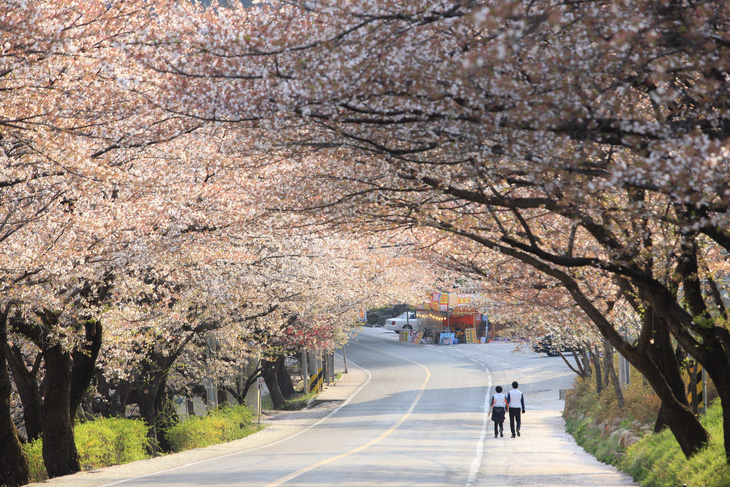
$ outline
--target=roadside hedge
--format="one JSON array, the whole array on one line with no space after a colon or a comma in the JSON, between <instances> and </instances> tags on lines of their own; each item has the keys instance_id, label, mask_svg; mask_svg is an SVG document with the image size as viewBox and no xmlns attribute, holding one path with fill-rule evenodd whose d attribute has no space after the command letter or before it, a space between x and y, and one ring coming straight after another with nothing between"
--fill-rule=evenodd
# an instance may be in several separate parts
<instances>
[{"instance_id":1,"label":"roadside hedge","mask_svg":"<svg viewBox=\"0 0 730 487\"><path fill-rule=\"evenodd\" d=\"M95 468L126 463L148 458L148 448L151 440L147 436L149 428L142 420L136 420L117 418L100 418L93 421L82 423L75 427L74 433L82 469Z\"/></svg>"},{"instance_id":2,"label":"roadside hedge","mask_svg":"<svg viewBox=\"0 0 730 487\"><path fill-rule=\"evenodd\" d=\"M78 424L74 430L76 444L82 469L86 470L131 462L149 457L147 451L149 440L147 436L148 428L144 422L140 420L113 418L100 418L91 421ZM24 446L29 459L30 474L31 482L40 482L48 478L43 462L42 451L42 440L38 439Z\"/></svg>"},{"instance_id":3,"label":"roadside hedge","mask_svg":"<svg viewBox=\"0 0 730 487\"><path fill-rule=\"evenodd\" d=\"M100 418L91 421L78 424L74 431L77 448L82 469L87 470L132 462L150 457L148 453L150 441L147 435L149 427L140 419ZM253 422L253 415L247 407L225 405L203 416L193 416L167 429L164 433L171 444L174 452L204 447L241 438L258 430ZM41 482L48 478L43 462L42 451L42 440L39 439L23 446L29 458L31 482Z\"/></svg>"},{"instance_id":4,"label":"roadside hedge","mask_svg":"<svg viewBox=\"0 0 730 487\"><path fill-rule=\"evenodd\" d=\"M253 423L253 416L250 410L245 406L233 406L225 405L203 416L194 416L166 429L164 433L172 448L173 452L178 452L190 449L205 447L242 438L256 431L256 427Z\"/></svg>"}]
</instances>

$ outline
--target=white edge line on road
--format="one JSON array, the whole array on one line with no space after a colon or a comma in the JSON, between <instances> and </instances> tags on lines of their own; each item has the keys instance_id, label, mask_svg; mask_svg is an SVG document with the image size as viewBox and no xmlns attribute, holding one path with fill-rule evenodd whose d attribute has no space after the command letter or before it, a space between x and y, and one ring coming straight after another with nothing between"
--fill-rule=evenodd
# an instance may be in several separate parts
<instances>
[{"instance_id":1,"label":"white edge line on road","mask_svg":"<svg viewBox=\"0 0 730 487\"><path fill-rule=\"evenodd\" d=\"M257 447L239 451L206 459L172 468L135 477L119 480L108 484L104 484L98 487L105 487L124 483L169 472L212 461L237 455L245 452L249 452L268 447L287 441L300 435L317 426L321 423L328 419L351 401L372 379L372 374L367 370L350 360L348 360L348 365L351 364L363 371L367 374L367 380L349 397L327 415L311 425L295 434L268 444Z\"/></svg>"},{"instance_id":2,"label":"white edge line on road","mask_svg":"<svg viewBox=\"0 0 730 487\"><path fill-rule=\"evenodd\" d=\"M491 374L488 368L484 367L488 377L487 390L485 397L483 407L483 423L480 438L477 444L476 453L471 465L471 467L465 487L472 487L475 483L482 464L484 452L484 443L486 439L488 422L489 400L492 384Z\"/></svg>"}]
</instances>

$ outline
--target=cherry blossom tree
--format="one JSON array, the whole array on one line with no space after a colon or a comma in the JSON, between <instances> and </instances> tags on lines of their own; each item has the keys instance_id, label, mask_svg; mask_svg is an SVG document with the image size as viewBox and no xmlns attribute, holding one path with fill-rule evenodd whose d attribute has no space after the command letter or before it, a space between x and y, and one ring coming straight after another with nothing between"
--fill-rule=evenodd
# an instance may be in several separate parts
<instances>
[{"instance_id":1,"label":"cherry blossom tree","mask_svg":"<svg viewBox=\"0 0 730 487\"><path fill-rule=\"evenodd\" d=\"M281 265L286 256L267 256L265 262L254 257L270 246L268 226L287 229L286 216L274 223L261 218L259 179L273 174L265 164L227 165L232 148L260 149L254 137L240 137L233 144L220 127L202 128L202 121L161 109L154 102L160 96L144 69L124 52L156 28L170 29L188 14L200 14L200 8L174 2L156 2L153 11L146 2L67 1L59 2L6 2L0 11L3 40L3 115L0 123L3 146L1 253L3 300L3 365L11 349L16 383L31 386L44 376L51 388L26 395L27 417L36 412L55 428L42 428L48 475L55 476L79 470L72 430L74 412L93 371L104 328L119 348L105 347L103 353L141 362L129 350L146 350L152 338L170 343L161 356L171 360L185 348L185 336L177 343L167 342L176 331L189 329L188 337L198 337L203 330L213 330L232 338L246 333L246 320L285 304L305 322L316 317L354 314L354 279L341 285L339 293L324 292L322 271L343 272L339 269ZM0 376L2 403L3 465L25 465L7 407L9 376ZM21 468L3 474L2 483L22 484L26 472ZM26 367L21 349L42 358L41 369ZM285 275L301 268L310 269L308 277L296 276L295 286ZM339 324L331 328L327 340L340 340ZM151 412L159 397L155 391ZM164 382L164 371L155 388ZM282 248L282 233L276 245Z\"/></svg>"},{"instance_id":2,"label":"cherry blossom tree","mask_svg":"<svg viewBox=\"0 0 730 487\"><path fill-rule=\"evenodd\" d=\"M707 434L689 409L671 339L705 367L718 388L725 413L725 447L730 453L730 340L723 297L728 216L727 159L727 7L724 3L640 2L558 4L547 2L350 1L292 2L210 9L189 2L105 2L72 0L60 2L10 2L0 10L3 39L3 174L0 237L4 314L19 330L33 322L43 322L67 374L72 353L92 343L79 325L97 323L103 309L119 343L145 349L144 332L160 340L183 328L214 327L222 342L233 343L252 331L244 323L269 305L277 312L258 321L274 350L294 329L324 331L323 344L336 339L361 302L417 290L422 265L417 259L403 267L359 244L323 245L322 232L353 232L393 244L432 248L484 276L492 276L487 251L507 256L514 277L516 261L542 275L529 281L550 287L558 283L607 340L642 372L662 400L670 427L688 456L707 442ZM625 335L613 311L620 301L642 319L637 335ZM16 433L0 423L9 443L2 464L21 464ZM49 471L54 476L75 469L70 446ZM5 421L6 376L0 375L1 421ZM69 443L70 417L59 434ZM414 271L414 278L397 280L402 269ZM212 310L236 312L241 320ZM72 410L69 392L59 392Z\"/></svg>"},{"instance_id":3,"label":"cherry blossom tree","mask_svg":"<svg viewBox=\"0 0 730 487\"><path fill-rule=\"evenodd\" d=\"M132 184L134 173L128 172L137 154L132 151L110 153L113 148L140 146L139 125L154 111L147 101L125 87L116 63L122 39L151 18L146 2L9 2L0 7L0 31L3 37L1 78L3 96L1 130L3 174L0 183L1 218L0 257L2 300L7 319L2 321L3 350L19 350L21 339L40 340L48 388L41 408L44 419L44 454L49 475L54 476L79 470L71 427L78 398L91 376L102 327L95 319L96 309L103 301L118 266L125 266L124 250L134 245L133 227L139 238L149 226L117 225L125 219L133 191L118 199L119 187ZM145 135L145 144L162 143L155 129L164 127L168 140L196 125L183 127L166 114L158 118ZM24 461L17 449L17 432L3 429L3 445L15 445L4 450L1 465L22 466ZM3 473L0 483L22 484L23 467ZM24 372L17 360L13 372ZM6 373L4 352L2 372ZM2 410L4 420L10 417Z\"/></svg>"},{"instance_id":4,"label":"cherry blossom tree","mask_svg":"<svg viewBox=\"0 0 730 487\"><path fill-rule=\"evenodd\" d=\"M406 2L297 2L189 13L179 31L152 29L143 34L151 47L133 54L159 78L149 89L159 94L158 103L172 113L184 113L196 120L233 124L245 130L271 129L262 147L268 160L282 159L281 175L270 188L289 188L296 182L305 198L280 191L281 207L323 214L323 220L349 226L381 224L381 228L427 226L444 232L445 238L466 239L528 265L561 284L599 330L647 379L663 401L668 421L685 454L690 455L707 442L707 434L689 409L670 342L672 337L707 370L717 386L725 413L725 446L730 458L730 351L719 261L712 256L728 248L727 126L728 14L725 2L587 2L563 4L551 2L453 2L418 0ZM592 303L587 281L618 290L644 321L637 339L625 340L601 303ZM174 42L178 34L188 36L184 47Z\"/></svg>"}]
</instances>

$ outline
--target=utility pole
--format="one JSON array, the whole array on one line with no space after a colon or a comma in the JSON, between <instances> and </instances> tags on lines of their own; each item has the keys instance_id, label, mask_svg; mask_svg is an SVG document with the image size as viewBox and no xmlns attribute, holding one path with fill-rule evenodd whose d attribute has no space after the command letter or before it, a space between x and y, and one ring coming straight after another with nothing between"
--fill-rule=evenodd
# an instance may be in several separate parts
<instances>
[{"instance_id":1,"label":"utility pole","mask_svg":"<svg viewBox=\"0 0 730 487\"><path fill-rule=\"evenodd\" d=\"M630 364L619 352L619 382L622 386L630 384Z\"/></svg>"},{"instance_id":2,"label":"utility pole","mask_svg":"<svg viewBox=\"0 0 730 487\"><path fill-rule=\"evenodd\" d=\"M306 350L302 350L301 355L301 375L303 380L304 388L304 393L306 394L310 392L309 379L309 373L308 354Z\"/></svg>"}]
</instances>

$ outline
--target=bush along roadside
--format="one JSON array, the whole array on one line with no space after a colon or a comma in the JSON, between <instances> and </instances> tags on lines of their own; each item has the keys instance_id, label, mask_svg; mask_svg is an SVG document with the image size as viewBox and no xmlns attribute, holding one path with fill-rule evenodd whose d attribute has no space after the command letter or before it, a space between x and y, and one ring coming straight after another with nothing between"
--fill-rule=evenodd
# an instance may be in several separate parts
<instances>
[{"instance_id":1,"label":"bush along roadside","mask_svg":"<svg viewBox=\"0 0 730 487\"><path fill-rule=\"evenodd\" d=\"M656 434L648 435L628 450L618 463L618 467L629 474L643 486L730 487L730 467L726 462L723 443L722 408L718 398L708 408L707 412L700 420L710 435L710 442L705 449L688 460L683 454L676 440L668 429Z\"/></svg>"},{"instance_id":2,"label":"bush along roadside","mask_svg":"<svg viewBox=\"0 0 730 487\"><path fill-rule=\"evenodd\" d=\"M590 379L577 379L574 387L566 396L564 415L567 431L573 436L578 444L602 462L611 464L630 475L643 487L730 487L730 468L725 462L722 426L722 409L718 400L714 401L701 421L710 433L711 441L707 448L690 459L685 457L671 432L667 429L659 433L652 433L660 403L640 379L635 381L624 390L625 406L621 409L612 390L607 389L599 393Z\"/></svg>"},{"instance_id":3,"label":"bush along roadside","mask_svg":"<svg viewBox=\"0 0 730 487\"><path fill-rule=\"evenodd\" d=\"M78 424L75 428L74 432L79 459L83 469L87 470L131 462L149 457L147 453L149 441L147 434L148 428L143 421L139 420L116 418L100 418L95 420ZM30 476L31 482L40 482L48 478L43 462L42 451L42 440L39 439L23 446L29 458Z\"/></svg>"},{"instance_id":4,"label":"bush along roadside","mask_svg":"<svg viewBox=\"0 0 730 487\"><path fill-rule=\"evenodd\" d=\"M589 378L576 378L575 387L566 394L563 416L566 422L566 428L580 446L604 463L615 464L624 455L627 448L637 442L651 431L660 407L660 400L639 380L633 382L623 390L624 400L623 407L619 406L613 387L598 392L593 381Z\"/></svg>"},{"instance_id":5,"label":"bush along roadside","mask_svg":"<svg viewBox=\"0 0 730 487\"><path fill-rule=\"evenodd\" d=\"M142 419L98 418L76 424L74 429L77 449L82 468L88 470L122 464L153 457L149 454L150 448L150 441L147 435L149 428ZM164 441L170 445L171 452L175 453L190 449L201 448L242 438L259 431L263 426L259 426L251 411L245 405L237 406L225 404L203 416L192 416L180 422L175 414L172 425L163 430ZM42 482L48 478L42 456L42 441L38 439L23 446L29 458L30 482ZM304 393L300 390L286 402L283 410L294 410L305 409L313 405L319 392ZM263 409L271 409L273 405L269 396L263 396L262 401ZM339 373L334 382L341 378Z\"/></svg>"},{"instance_id":6,"label":"bush along roadside","mask_svg":"<svg viewBox=\"0 0 730 487\"><path fill-rule=\"evenodd\" d=\"M101 418L78 424L74 431L79 458L83 469L88 470L131 462L152 457L148 453L149 449L148 426L140 419ZM251 412L246 406L224 406L199 417L193 416L169 428L165 432L175 452L226 442L241 438L258 431ZM23 446L30 460L31 482L41 482L48 478L43 462L42 453L42 440L39 439Z\"/></svg>"},{"instance_id":7,"label":"bush along roadside","mask_svg":"<svg viewBox=\"0 0 730 487\"><path fill-rule=\"evenodd\" d=\"M251 412L246 406L232 406L224 405L204 416L193 416L177 424L166 429L164 433L171 446L173 452L179 452L190 449L206 447L212 445L231 441L242 438L258 431Z\"/></svg>"}]
</instances>

